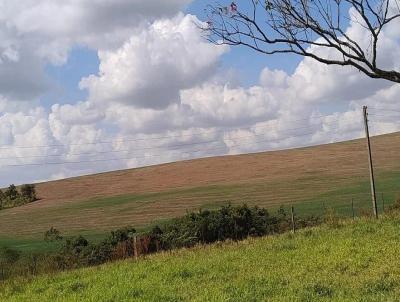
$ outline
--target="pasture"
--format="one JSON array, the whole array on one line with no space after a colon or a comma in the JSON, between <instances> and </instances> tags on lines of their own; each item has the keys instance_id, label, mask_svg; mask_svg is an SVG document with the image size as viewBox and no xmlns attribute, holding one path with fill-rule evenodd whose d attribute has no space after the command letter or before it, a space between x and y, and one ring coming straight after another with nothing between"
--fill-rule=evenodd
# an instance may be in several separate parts
<instances>
[{"instance_id":1,"label":"pasture","mask_svg":"<svg viewBox=\"0 0 400 302\"><path fill-rule=\"evenodd\" d=\"M101 238L102 234L116 228L131 225L140 228L185 214L189 210L204 208L214 208L227 203L257 205L273 210L282 205L288 206L294 203L297 215L310 214L321 214L328 208L334 208L340 215L351 216L351 200L354 200L356 214L370 210L370 197L367 159L365 140L356 140L347 142L304 148L272 152L201 159L136 169L106 173L39 184L37 186L39 201L21 207L0 211L0 246L8 246L28 251L54 248L42 244L43 233L51 227L56 227L65 235L81 234ZM372 142L374 159L376 167L377 188L378 192L383 192L387 207L400 194L400 132L388 135L373 137ZM377 198L382 209L382 197L380 193Z\"/></svg>"}]
</instances>

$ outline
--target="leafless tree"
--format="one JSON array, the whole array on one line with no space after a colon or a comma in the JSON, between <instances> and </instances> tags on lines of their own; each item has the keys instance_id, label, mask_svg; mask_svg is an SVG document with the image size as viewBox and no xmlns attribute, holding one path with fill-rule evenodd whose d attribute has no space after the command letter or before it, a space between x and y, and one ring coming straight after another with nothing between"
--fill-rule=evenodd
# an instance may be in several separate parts
<instances>
[{"instance_id":1,"label":"leafless tree","mask_svg":"<svg viewBox=\"0 0 400 302\"><path fill-rule=\"evenodd\" d=\"M389 24L400 27L400 0L244 0L237 3L231 3L208 5L206 10L208 17L207 26L202 28L206 31L209 40L216 44L243 45L267 55L281 53L291 53L314 59L322 63L330 65L352 66L372 78L378 78L400 83L400 71L380 66L378 58L378 42L384 30ZM351 21L365 32L362 42L351 35L347 29ZM320 54L328 52L316 51L316 48L330 49L329 55Z\"/></svg>"}]
</instances>

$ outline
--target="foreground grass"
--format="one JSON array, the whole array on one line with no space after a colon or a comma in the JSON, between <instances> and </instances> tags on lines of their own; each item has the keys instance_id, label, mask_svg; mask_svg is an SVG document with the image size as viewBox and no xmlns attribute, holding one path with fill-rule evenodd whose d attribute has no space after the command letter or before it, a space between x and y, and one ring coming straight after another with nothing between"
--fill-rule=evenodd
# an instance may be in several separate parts
<instances>
[{"instance_id":1,"label":"foreground grass","mask_svg":"<svg viewBox=\"0 0 400 302\"><path fill-rule=\"evenodd\" d=\"M400 289L400 215L385 217L378 221L363 219L354 222L349 221L338 227L328 226L305 230L294 235L288 234L258 239L251 239L238 243L225 243L151 256L138 262L127 261L50 276L40 277L32 281L20 280L9 282L0 287L0 301L268 301L399 301Z\"/></svg>"}]
</instances>

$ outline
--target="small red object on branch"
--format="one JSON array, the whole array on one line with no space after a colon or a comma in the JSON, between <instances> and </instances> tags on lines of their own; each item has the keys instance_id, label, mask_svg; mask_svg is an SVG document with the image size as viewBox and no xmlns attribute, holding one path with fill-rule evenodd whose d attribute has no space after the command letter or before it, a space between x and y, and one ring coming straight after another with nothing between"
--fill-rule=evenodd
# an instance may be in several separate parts
<instances>
[{"instance_id":1,"label":"small red object on branch","mask_svg":"<svg viewBox=\"0 0 400 302\"><path fill-rule=\"evenodd\" d=\"M237 6L235 2L232 2L231 5L231 12L233 13L237 13Z\"/></svg>"}]
</instances>

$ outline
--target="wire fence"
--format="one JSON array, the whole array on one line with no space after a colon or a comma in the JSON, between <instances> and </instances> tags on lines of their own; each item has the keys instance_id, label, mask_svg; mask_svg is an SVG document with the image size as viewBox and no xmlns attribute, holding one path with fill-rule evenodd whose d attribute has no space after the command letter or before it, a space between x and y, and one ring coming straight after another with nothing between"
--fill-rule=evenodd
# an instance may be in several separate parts
<instances>
[{"instance_id":1,"label":"wire fence","mask_svg":"<svg viewBox=\"0 0 400 302\"><path fill-rule=\"evenodd\" d=\"M338 198L338 197L333 200L325 199L327 200L316 200L305 202L300 202L291 204L287 204L277 207L269 208L273 212L277 211L281 207L288 213L291 211L291 207L293 207L297 217L306 217L310 216L323 217L333 214L342 218L353 218L369 216L373 216L373 207L371 193L365 193L361 194L357 194L352 196L348 195ZM378 215L381 215L391 210L398 200L400 202L400 188L399 191L383 192L377 192L377 199Z\"/></svg>"}]
</instances>

